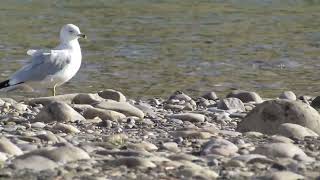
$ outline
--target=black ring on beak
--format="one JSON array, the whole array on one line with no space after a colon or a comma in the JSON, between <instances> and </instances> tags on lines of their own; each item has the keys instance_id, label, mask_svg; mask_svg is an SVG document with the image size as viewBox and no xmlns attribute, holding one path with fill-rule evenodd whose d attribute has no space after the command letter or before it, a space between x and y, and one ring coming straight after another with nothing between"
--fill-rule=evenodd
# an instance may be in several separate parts
<instances>
[{"instance_id":1,"label":"black ring on beak","mask_svg":"<svg viewBox=\"0 0 320 180\"><path fill-rule=\"evenodd\" d=\"M82 34L78 34L78 37L86 39L88 37L86 35L81 33Z\"/></svg>"}]
</instances>

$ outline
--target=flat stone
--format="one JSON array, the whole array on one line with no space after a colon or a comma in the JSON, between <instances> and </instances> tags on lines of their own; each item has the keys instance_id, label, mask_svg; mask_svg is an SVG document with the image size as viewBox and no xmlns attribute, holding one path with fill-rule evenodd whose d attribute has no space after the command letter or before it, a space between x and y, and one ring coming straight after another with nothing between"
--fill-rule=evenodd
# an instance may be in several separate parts
<instances>
[{"instance_id":1,"label":"flat stone","mask_svg":"<svg viewBox=\"0 0 320 180\"><path fill-rule=\"evenodd\" d=\"M108 89L98 92L98 95L103 98L105 99L109 99L119 102L126 102L126 98L121 92L111 89Z\"/></svg>"},{"instance_id":2,"label":"flat stone","mask_svg":"<svg viewBox=\"0 0 320 180\"><path fill-rule=\"evenodd\" d=\"M292 158L296 156L307 156L299 147L293 144L289 143L272 143L268 144L264 144L257 147L256 148L252 153L260 154L265 155L271 158L278 157L285 157Z\"/></svg>"},{"instance_id":3,"label":"flat stone","mask_svg":"<svg viewBox=\"0 0 320 180\"><path fill-rule=\"evenodd\" d=\"M29 169L35 171L39 171L51 169L58 167L58 164L55 162L45 157L36 155L32 155L24 158L17 158L13 160L12 165L14 168L19 170L24 169Z\"/></svg>"},{"instance_id":4,"label":"flat stone","mask_svg":"<svg viewBox=\"0 0 320 180\"><path fill-rule=\"evenodd\" d=\"M155 145L149 142L143 141L142 142L133 144L134 143L131 143L126 145L128 149L143 150L150 152L157 151L158 149L159 148Z\"/></svg>"},{"instance_id":5,"label":"flat stone","mask_svg":"<svg viewBox=\"0 0 320 180\"><path fill-rule=\"evenodd\" d=\"M36 123L31 123L31 127L33 128L37 128L42 129L46 126L46 124L42 122L34 122Z\"/></svg>"},{"instance_id":6,"label":"flat stone","mask_svg":"<svg viewBox=\"0 0 320 180\"><path fill-rule=\"evenodd\" d=\"M14 144L8 139L6 137L2 136L0 139L0 152L2 152L13 155L19 155L23 154L23 153L19 147L18 147Z\"/></svg>"},{"instance_id":7,"label":"flat stone","mask_svg":"<svg viewBox=\"0 0 320 180\"><path fill-rule=\"evenodd\" d=\"M240 99L236 98L225 98L227 99L223 99L218 102L218 104L217 104L219 109L228 110L234 110L242 112L246 110L245 109L243 102Z\"/></svg>"},{"instance_id":8,"label":"flat stone","mask_svg":"<svg viewBox=\"0 0 320 180\"><path fill-rule=\"evenodd\" d=\"M237 98L239 99L244 103L250 102L261 103L263 102L262 98L255 92L246 91L240 90L235 90L233 91L227 95L227 98Z\"/></svg>"},{"instance_id":9,"label":"flat stone","mask_svg":"<svg viewBox=\"0 0 320 180\"><path fill-rule=\"evenodd\" d=\"M320 133L320 116L318 112L310 106L304 103L298 101L280 100L270 100L258 105L238 124L237 131L243 132L250 131L257 131L266 134L274 134L278 133L278 129L281 124L285 123L289 123L298 124L302 126L306 127L312 130L318 134Z\"/></svg>"},{"instance_id":10,"label":"flat stone","mask_svg":"<svg viewBox=\"0 0 320 180\"><path fill-rule=\"evenodd\" d=\"M224 156L230 156L234 154L238 151L238 147L236 145L229 141L224 139L219 139L213 139L204 144L202 148L201 153L203 155L214 154Z\"/></svg>"},{"instance_id":11,"label":"flat stone","mask_svg":"<svg viewBox=\"0 0 320 180\"><path fill-rule=\"evenodd\" d=\"M125 119L126 117L125 115L121 113L116 111L103 109L99 108L88 108L84 111L83 116L87 119L92 119L96 117L98 117L102 119L103 120L119 121Z\"/></svg>"},{"instance_id":12,"label":"flat stone","mask_svg":"<svg viewBox=\"0 0 320 180\"><path fill-rule=\"evenodd\" d=\"M297 124L288 123L284 123L280 125L278 129L278 134L283 135L283 136L291 138L292 137L299 139L304 139L305 136L309 136L318 137L319 135L313 131L305 127L301 126Z\"/></svg>"},{"instance_id":13,"label":"flat stone","mask_svg":"<svg viewBox=\"0 0 320 180\"><path fill-rule=\"evenodd\" d=\"M70 145L63 145L65 146L58 147L51 149L45 149L35 150L21 156L18 156L23 159L28 157L30 156L37 155L45 157L56 162L63 163L65 163L79 160L90 159L90 156L83 150L77 147Z\"/></svg>"},{"instance_id":14,"label":"flat stone","mask_svg":"<svg viewBox=\"0 0 320 180\"><path fill-rule=\"evenodd\" d=\"M206 120L206 116L201 114L193 113L182 113L178 114L174 114L165 116L168 118L174 118L179 119L184 121L197 122L204 122Z\"/></svg>"},{"instance_id":15,"label":"flat stone","mask_svg":"<svg viewBox=\"0 0 320 180\"><path fill-rule=\"evenodd\" d=\"M103 102L101 102L95 105L95 107L103 109L116 111L124 114L127 116L135 116L141 118L145 117L144 116L144 113L139 109L128 103L124 102L118 102L111 100L107 100Z\"/></svg>"},{"instance_id":16,"label":"flat stone","mask_svg":"<svg viewBox=\"0 0 320 180\"><path fill-rule=\"evenodd\" d=\"M58 122L67 122L84 121L85 119L84 117L68 105L66 103L60 102L54 102L46 106L36 115L35 119L31 120L34 122L43 122L48 123L57 121Z\"/></svg>"},{"instance_id":17,"label":"flat stone","mask_svg":"<svg viewBox=\"0 0 320 180\"><path fill-rule=\"evenodd\" d=\"M104 100L105 99L101 98L98 94L87 94L81 93L77 95L72 99L72 103L75 104L87 104L92 105L90 104L95 104Z\"/></svg>"},{"instance_id":18,"label":"flat stone","mask_svg":"<svg viewBox=\"0 0 320 180\"><path fill-rule=\"evenodd\" d=\"M166 142L162 144L161 147L163 149L165 149L172 152L180 152L181 151L180 148L179 148L177 143L173 142Z\"/></svg>"},{"instance_id":19,"label":"flat stone","mask_svg":"<svg viewBox=\"0 0 320 180\"><path fill-rule=\"evenodd\" d=\"M246 154L244 155L240 155L233 158L232 159L245 162L245 163L256 162L270 162L272 161L265 156L260 154Z\"/></svg>"},{"instance_id":20,"label":"flat stone","mask_svg":"<svg viewBox=\"0 0 320 180\"><path fill-rule=\"evenodd\" d=\"M284 136L278 135L273 135L269 138L274 142L289 143L293 143L295 142L291 139Z\"/></svg>"},{"instance_id":21,"label":"flat stone","mask_svg":"<svg viewBox=\"0 0 320 180\"><path fill-rule=\"evenodd\" d=\"M299 174L293 173L295 172L285 171L278 171L276 172L271 172L271 174L266 176L268 178L274 180L300 180L305 179L305 177Z\"/></svg>"},{"instance_id":22,"label":"flat stone","mask_svg":"<svg viewBox=\"0 0 320 180\"><path fill-rule=\"evenodd\" d=\"M207 168L196 164L189 161L181 161L183 165L179 168L179 172L181 179L183 179L187 177L193 179L216 179L218 176L219 175L215 172Z\"/></svg>"},{"instance_id":23,"label":"flat stone","mask_svg":"<svg viewBox=\"0 0 320 180\"><path fill-rule=\"evenodd\" d=\"M59 123L57 123L54 127L53 125L53 129L61 131L67 133L78 133L81 131L79 130L75 127L69 124Z\"/></svg>"},{"instance_id":24,"label":"flat stone","mask_svg":"<svg viewBox=\"0 0 320 180\"><path fill-rule=\"evenodd\" d=\"M279 95L279 98L282 99L293 100L293 101L297 100L297 98L295 94L293 93L295 92L289 91L285 91Z\"/></svg>"}]
</instances>

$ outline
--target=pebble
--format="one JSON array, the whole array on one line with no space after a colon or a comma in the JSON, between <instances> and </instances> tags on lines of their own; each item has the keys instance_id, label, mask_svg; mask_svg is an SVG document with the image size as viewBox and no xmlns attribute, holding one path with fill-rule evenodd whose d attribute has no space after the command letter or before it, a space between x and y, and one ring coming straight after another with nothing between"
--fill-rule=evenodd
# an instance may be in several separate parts
<instances>
[{"instance_id":1,"label":"pebble","mask_svg":"<svg viewBox=\"0 0 320 180\"><path fill-rule=\"evenodd\" d=\"M201 114L193 113L181 113L179 114L168 115L165 117L170 118L174 118L179 119L184 121L197 122L204 122L206 120L206 116Z\"/></svg>"},{"instance_id":2,"label":"pebble","mask_svg":"<svg viewBox=\"0 0 320 180\"><path fill-rule=\"evenodd\" d=\"M57 123L54 127L53 125L53 129L61 131L67 133L78 133L81 131L79 130L75 127L69 124Z\"/></svg>"},{"instance_id":3,"label":"pebble","mask_svg":"<svg viewBox=\"0 0 320 180\"><path fill-rule=\"evenodd\" d=\"M72 103L75 104L87 104L92 105L90 104L95 104L104 100L105 99L101 98L98 94L84 94L82 93L77 95L73 98Z\"/></svg>"}]
</instances>

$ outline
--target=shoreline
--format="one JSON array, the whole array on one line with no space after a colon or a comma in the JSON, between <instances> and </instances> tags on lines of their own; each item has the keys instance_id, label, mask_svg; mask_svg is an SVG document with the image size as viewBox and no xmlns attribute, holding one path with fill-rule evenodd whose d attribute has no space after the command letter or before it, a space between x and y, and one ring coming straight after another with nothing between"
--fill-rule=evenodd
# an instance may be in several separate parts
<instances>
[{"instance_id":1,"label":"shoreline","mask_svg":"<svg viewBox=\"0 0 320 180\"><path fill-rule=\"evenodd\" d=\"M320 177L320 116L316 108L320 108L320 98L305 96L298 97L291 91L282 92L279 97L264 99L254 92L236 90L231 92L225 97L219 97L213 92L207 93L200 97L191 97L182 92L178 91L166 98L147 98L143 100L129 99L119 91L109 89L93 93L79 93L60 95L53 97L30 98L21 103L9 98L0 99L1 116L0 127L2 135L0 139L0 160L2 164L0 171L0 177L7 179L29 179L43 177L50 179L78 179L184 179L188 178L199 179L291 179L315 179Z\"/></svg>"}]
</instances>

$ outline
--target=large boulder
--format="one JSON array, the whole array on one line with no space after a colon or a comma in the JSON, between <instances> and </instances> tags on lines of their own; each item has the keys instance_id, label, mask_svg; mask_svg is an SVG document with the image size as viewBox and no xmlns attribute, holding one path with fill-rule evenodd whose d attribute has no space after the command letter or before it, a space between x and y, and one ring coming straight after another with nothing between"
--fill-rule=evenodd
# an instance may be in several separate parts
<instances>
[{"instance_id":1,"label":"large boulder","mask_svg":"<svg viewBox=\"0 0 320 180\"><path fill-rule=\"evenodd\" d=\"M284 123L289 123L298 124L302 126L306 127L312 130L318 134L320 134L320 115L315 109L308 105L299 101L282 100L278 99L279 100L274 100L266 101L258 105L245 117L243 121L238 124L237 130L241 132L252 131L258 131L267 134L276 134L280 125Z\"/></svg>"}]
</instances>

